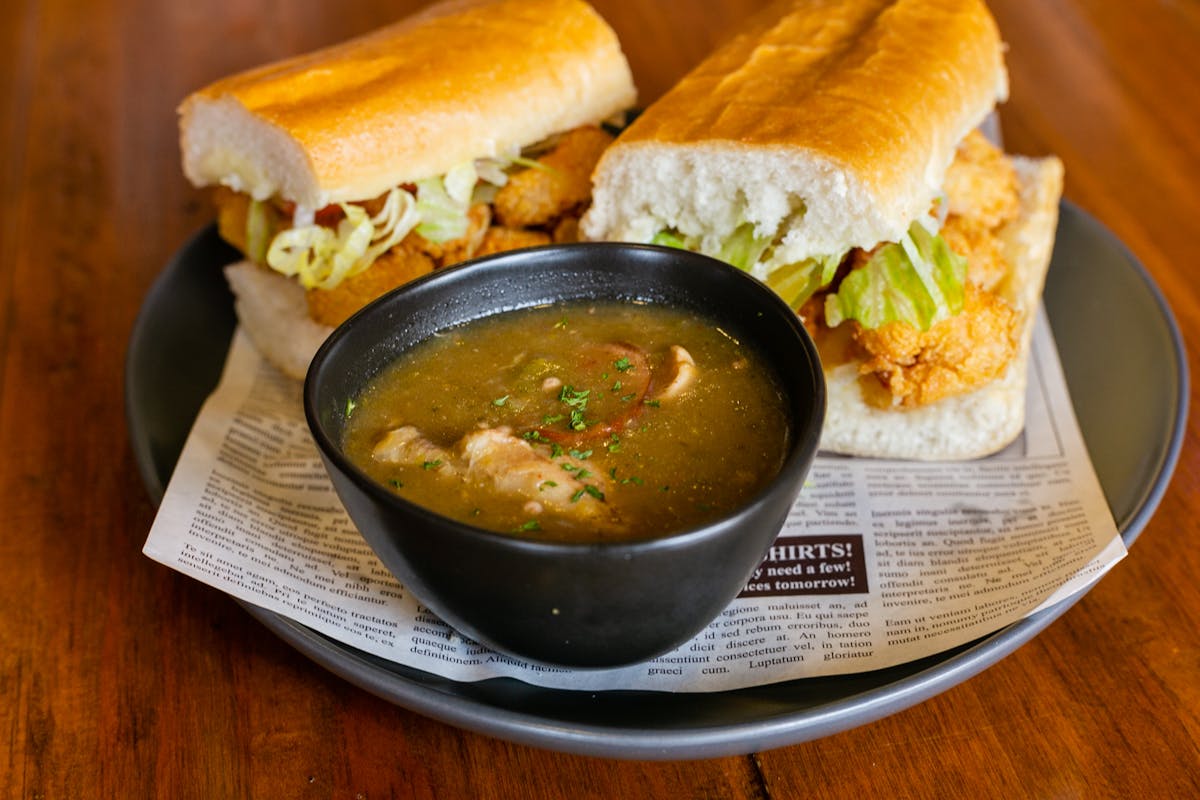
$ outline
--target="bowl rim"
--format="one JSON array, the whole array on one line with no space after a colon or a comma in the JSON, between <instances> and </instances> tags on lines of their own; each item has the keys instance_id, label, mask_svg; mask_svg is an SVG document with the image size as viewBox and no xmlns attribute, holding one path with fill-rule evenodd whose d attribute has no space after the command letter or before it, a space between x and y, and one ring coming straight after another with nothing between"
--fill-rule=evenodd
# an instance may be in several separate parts
<instances>
[{"instance_id":1,"label":"bowl rim","mask_svg":"<svg viewBox=\"0 0 1200 800\"><path fill-rule=\"evenodd\" d=\"M744 271L715 258L692 251L656 245L619 242L580 242L551 244L498 253L468 260L427 274L388 291L354 313L327 337L310 362L303 385L303 407L308 426L322 458L332 463L375 501L402 508L406 514L423 518L426 522L453 529L457 535L535 552L573 555L598 553L614 557L685 548L721 535L728 527L739 527L771 501L782 485L801 482L817 450L826 412L827 388L817 348L795 311L770 288ZM497 531L445 516L388 489L349 459L321 422L317 407L318 375L341 343L363 319L378 313L401 297L427 291L427 287L463 279L462 274L482 270L487 275L499 275L506 262L538 261L566 252L577 258L586 250L650 254L655 258L671 258L695 261L699 268L722 271L728 279L743 283L768 309L779 315L800 341L813 388L810 417L792 432L790 445L777 473L736 509L701 523L666 533L632 539L600 541L538 539L522 531ZM500 314L537 307L537 300L512 306L493 309L436 329L444 330ZM697 313L714 320L718 315L697 309ZM554 302L576 302L589 298L582 296ZM633 299L616 295L596 299ZM782 372L773 360L772 369Z\"/></svg>"}]
</instances>

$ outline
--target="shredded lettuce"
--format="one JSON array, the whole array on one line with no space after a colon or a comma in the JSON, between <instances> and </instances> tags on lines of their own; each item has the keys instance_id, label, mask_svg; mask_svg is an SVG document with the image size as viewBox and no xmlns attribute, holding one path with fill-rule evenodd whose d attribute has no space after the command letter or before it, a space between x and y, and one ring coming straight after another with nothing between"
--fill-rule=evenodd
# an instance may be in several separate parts
<instances>
[{"instance_id":1,"label":"shredded lettuce","mask_svg":"<svg viewBox=\"0 0 1200 800\"><path fill-rule=\"evenodd\" d=\"M798 309L818 290L832 281L843 258L839 256L815 257L780 266L769 273L764 282L793 308Z\"/></svg>"},{"instance_id":2,"label":"shredded lettuce","mask_svg":"<svg viewBox=\"0 0 1200 800\"><path fill-rule=\"evenodd\" d=\"M952 252L942 237L932 232L922 222L914 222L900 243L885 245L877 249L865 265L851 272L840 284L837 292L826 297L825 315L827 324L832 328L846 320L855 319L865 328L874 329L890 322L905 322L926 331L932 324L961 312L964 298L963 284L966 276L966 260Z\"/></svg>"},{"instance_id":3,"label":"shredded lettuce","mask_svg":"<svg viewBox=\"0 0 1200 800\"><path fill-rule=\"evenodd\" d=\"M514 159L487 159L463 164L450 170L446 175L417 182L416 195L398 186L390 190L379 213L371 218L362 206L348 203L338 204L345 216L335 229L313 223L310 213L304 217L297 208L294 227L280 232L271 239L270 223L265 205L256 201L251 204L247 224L248 255L287 276L297 276L305 288L333 289L344 280L365 270L382 254L397 244L414 228L429 241L442 242L465 236L469 223L467 214L472 203L480 201L480 187L491 187L492 192L507 181L505 169Z\"/></svg>"},{"instance_id":4,"label":"shredded lettuce","mask_svg":"<svg viewBox=\"0 0 1200 800\"><path fill-rule=\"evenodd\" d=\"M776 267L765 275L764 282L793 307L798 309L814 292L832 281L844 255L814 257ZM758 276L761 268L760 262L771 244L769 238L756 236L752 223L742 223L722 245L715 257ZM660 230L649 243L683 249L700 249L695 239L668 228Z\"/></svg>"},{"instance_id":5,"label":"shredded lettuce","mask_svg":"<svg viewBox=\"0 0 1200 800\"><path fill-rule=\"evenodd\" d=\"M749 222L739 225L723 243L717 257L742 270L749 271L759 260L771 242L770 237L760 237L755 235L755 226Z\"/></svg>"},{"instance_id":6,"label":"shredded lettuce","mask_svg":"<svg viewBox=\"0 0 1200 800\"><path fill-rule=\"evenodd\" d=\"M687 243L676 231L665 229L658 232L650 241L651 244L679 249L689 249Z\"/></svg>"},{"instance_id":7,"label":"shredded lettuce","mask_svg":"<svg viewBox=\"0 0 1200 800\"><path fill-rule=\"evenodd\" d=\"M471 196L461 199L456 187L440 178L435 177L417 182L417 209L420 219L417 230L420 235L433 242L445 242L465 235L468 227L467 213Z\"/></svg>"},{"instance_id":8,"label":"shredded lettuce","mask_svg":"<svg viewBox=\"0 0 1200 800\"><path fill-rule=\"evenodd\" d=\"M652 239L650 243L660 245L702 252L748 272L752 271L767 250L771 243L771 237L763 237L755 235L755 226L751 223L747 222L739 225L721 244L717 252L712 252L707 248L702 247L697 237L684 236L674 229L670 228L661 229Z\"/></svg>"},{"instance_id":9,"label":"shredded lettuce","mask_svg":"<svg viewBox=\"0 0 1200 800\"><path fill-rule=\"evenodd\" d=\"M371 218L363 207L350 204L339 204L345 216L334 230L314 223L282 231L273 238L266 254L266 262L270 267L287 276L296 276L305 288L332 289L345 279L365 270L384 252L403 239L419 220L415 199L409 192L397 187L390 191L380 212Z\"/></svg>"},{"instance_id":10,"label":"shredded lettuce","mask_svg":"<svg viewBox=\"0 0 1200 800\"><path fill-rule=\"evenodd\" d=\"M246 242L247 256L252 260L258 263L263 263L271 240L271 222L266 202L252 199L249 204L246 223Z\"/></svg>"}]
</instances>

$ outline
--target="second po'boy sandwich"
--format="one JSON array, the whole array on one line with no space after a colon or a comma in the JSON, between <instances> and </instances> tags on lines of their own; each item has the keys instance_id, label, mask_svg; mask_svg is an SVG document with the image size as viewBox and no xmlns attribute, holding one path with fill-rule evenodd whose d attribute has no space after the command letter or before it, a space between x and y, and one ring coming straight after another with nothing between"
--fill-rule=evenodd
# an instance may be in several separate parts
<instances>
[{"instance_id":1,"label":"second po'boy sandwich","mask_svg":"<svg viewBox=\"0 0 1200 800\"><path fill-rule=\"evenodd\" d=\"M822 446L825 451L887 458L962 459L993 453L1013 440L1023 428L1027 361L1032 327L1052 247L1063 173L1059 160L1007 157L976 130L1007 90L1002 41L982 0L791 0L771 6L643 113L605 153L594 175L593 204L581 223L584 237L658 243L693 249L721 258L758 276L795 307L820 347L830 393Z\"/></svg>"},{"instance_id":2,"label":"second po'boy sandwich","mask_svg":"<svg viewBox=\"0 0 1200 800\"><path fill-rule=\"evenodd\" d=\"M436 4L414 16L357 39L220 80L188 97L179 108L184 173L197 186L215 186L219 232L247 257L227 270L238 318L260 351L288 374L302 378L313 353L335 325L387 290L439 267L489 252L576 238L577 220L590 195L590 172L612 137L600 125L636 101L629 68L612 28L583 0L463 0Z\"/></svg>"}]
</instances>

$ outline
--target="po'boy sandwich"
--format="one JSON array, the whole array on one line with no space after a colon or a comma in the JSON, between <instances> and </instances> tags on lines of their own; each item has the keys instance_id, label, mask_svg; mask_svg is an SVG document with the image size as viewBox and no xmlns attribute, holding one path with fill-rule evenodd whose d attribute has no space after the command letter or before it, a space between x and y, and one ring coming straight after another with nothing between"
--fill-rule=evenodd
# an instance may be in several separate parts
<instances>
[{"instance_id":1,"label":"po'boy sandwich","mask_svg":"<svg viewBox=\"0 0 1200 800\"><path fill-rule=\"evenodd\" d=\"M829 406L821 445L825 451L887 458L958 459L986 455L1009 444L1023 428L1027 361L1031 331L1052 247L1062 180L1060 161L1006 156L977 130L1008 89L1001 41L994 21L981 0L790 0L770 7L642 114L605 153L593 176L593 204L580 225L585 238L659 243L701 251L745 269L771 286L796 309L819 345L829 386Z\"/></svg>"},{"instance_id":2,"label":"po'boy sandwich","mask_svg":"<svg viewBox=\"0 0 1200 800\"><path fill-rule=\"evenodd\" d=\"M197 186L215 186L219 233L247 257L226 270L239 321L262 353L286 373L302 378L315 351L333 327L371 300L405 281L472 256L576 238L580 215L590 196L590 172L612 137L601 125L636 101L629 68L612 28L583 0L472 0L437 4L405 20L345 43L223 79L189 96L179 108L184 173Z\"/></svg>"}]
</instances>

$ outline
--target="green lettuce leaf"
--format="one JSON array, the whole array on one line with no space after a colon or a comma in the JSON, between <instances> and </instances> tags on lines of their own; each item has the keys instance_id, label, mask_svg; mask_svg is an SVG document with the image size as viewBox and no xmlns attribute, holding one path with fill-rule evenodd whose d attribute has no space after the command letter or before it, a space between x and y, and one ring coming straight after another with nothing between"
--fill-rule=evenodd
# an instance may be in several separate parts
<instances>
[{"instance_id":1,"label":"green lettuce leaf","mask_svg":"<svg viewBox=\"0 0 1200 800\"><path fill-rule=\"evenodd\" d=\"M870 330L895 321L906 322L925 331L941 320L957 314L962 310L964 294L963 285L966 275L966 260L952 252L944 240L917 222L912 225L901 243L889 244L879 247L866 264L847 275L836 292L826 297L826 321L832 328L851 318Z\"/></svg>"},{"instance_id":2,"label":"green lettuce leaf","mask_svg":"<svg viewBox=\"0 0 1200 800\"><path fill-rule=\"evenodd\" d=\"M685 240L676 232L669 229L660 230L649 242L654 245L664 246L679 249L689 249Z\"/></svg>"},{"instance_id":3,"label":"green lettuce leaf","mask_svg":"<svg viewBox=\"0 0 1200 800\"><path fill-rule=\"evenodd\" d=\"M383 207L373 218L361 205L339 204L345 216L334 229L312 224L283 230L272 239L266 253L266 262L273 269L286 276L296 276L305 288L333 289L345 279L363 272L383 253L399 242L418 222L416 202L410 193L398 187L389 191Z\"/></svg>"},{"instance_id":4,"label":"green lettuce leaf","mask_svg":"<svg viewBox=\"0 0 1200 800\"><path fill-rule=\"evenodd\" d=\"M444 242L462 237L468 229L467 213L469 206L469 197L464 200L452 197L444 180L440 176L416 182L417 211L421 220L416 229L419 234L431 242Z\"/></svg>"},{"instance_id":5,"label":"green lettuce leaf","mask_svg":"<svg viewBox=\"0 0 1200 800\"><path fill-rule=\"evenodd\" d=\"M832 281L844 256L827 256L811 258L780 266L767 275L765 283L784 299L791 307L798 309L819 289Z\"/></svg>"},{"instance_id":6,"label":"green lettuce leaf","mask_svg":"<svg viewBox=\"0 0 1200 800\"><path fill-rule=\"evenodd\" d=\"M757 263L771 242L770 237L759 237L755 235L755 226L749 222L739 225L723 243L720 251L717 255L718 258L740 269L748 271Z\"/></svg>"}]
</instances>

